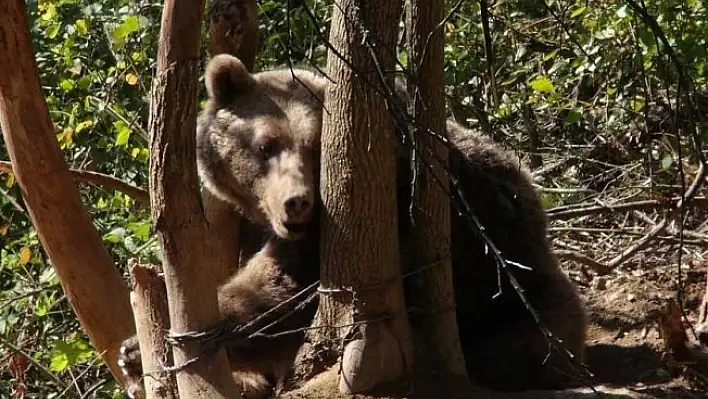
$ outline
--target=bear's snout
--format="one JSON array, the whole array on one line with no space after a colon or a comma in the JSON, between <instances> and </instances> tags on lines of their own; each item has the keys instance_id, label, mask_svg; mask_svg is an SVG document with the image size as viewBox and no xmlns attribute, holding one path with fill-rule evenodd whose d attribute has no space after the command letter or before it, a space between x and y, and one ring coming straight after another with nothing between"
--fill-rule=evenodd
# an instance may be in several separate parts
<instances>
[{"instance_id":1,"label":"bear's snout","mask_svg":"<svg viewBox=\"0 0 708 399\"><path fill-rule=\"evenodd\" d=\"M303 194L301 195L295 195L285 200L284 205L285 211L288 217L288 220L304 222L311 213L312 204L311 195Z\"/></svg>"}]
</instances>

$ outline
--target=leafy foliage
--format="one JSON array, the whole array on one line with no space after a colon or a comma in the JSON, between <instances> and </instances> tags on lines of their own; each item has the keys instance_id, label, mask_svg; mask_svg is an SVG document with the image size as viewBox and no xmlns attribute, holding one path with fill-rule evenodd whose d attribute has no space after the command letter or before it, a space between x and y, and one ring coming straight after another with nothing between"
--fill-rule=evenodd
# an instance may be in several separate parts
<instances>
[{"instance_id":1,"label":"leafy foliage","mask_svg":"<svg viewBox=\"0 0 708 399\"><path fill-rule=\"evenodd\" d=\"M630 4L598 1L549 1L545 8L526 0L501 3L490 10L491 19L483 21L478 2L446 2L451 17L442 24L445 34L445 75L450 111L457 120L483 130L526 157L540 157L537 167L558 166L538 175L540 183L552 186L580 186L599 191L621 188L629 180L636 181L651 176L650 183L639 191L643 197L677 193L677 165L692 171L698 152L679 153L680 145L687 145L694 114L707 114L706 84L708 76L708 28L705 5L698 0L646 1L647 9L664 31L685 72L699 90L692 94L697 110L679 108L674 118L679 72L667 59L667 50ZM137 186L147 187L148 153L147 121L150 91L162 5L155 0L31 0L28 7L37 60L57 139L71 168L107 173ZM0 397L23 393L35 397L81 396L93 391L96 397L117 397L119 391L76 321L20 200L21 194L12 174L0 180L0 375ZM331 2L307 0L287 9L284 1L260 0L262 46L257 69L288 65L325 66ZM118 267L133 256L159 263L160 251L153 237L148 211L124 194L82 184L82 196ZM550 207L589 199L583 193L544 193L544 202ZM486 53L482 26L489 25L492 53ZM705 122L698 125L702 140L707 140ZM0 147L0 158L9 159L4 147ZM399 55L405 65L405 53Z\"/></svg>"}]
</instances>

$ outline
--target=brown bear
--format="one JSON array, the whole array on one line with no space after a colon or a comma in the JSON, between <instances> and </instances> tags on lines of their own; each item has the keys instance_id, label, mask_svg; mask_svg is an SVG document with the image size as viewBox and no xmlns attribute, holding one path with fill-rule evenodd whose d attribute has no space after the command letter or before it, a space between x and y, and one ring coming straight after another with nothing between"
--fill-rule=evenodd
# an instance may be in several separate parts
<instances>
[{"instance_id":1,"label":"brown bear","mask_svg":"<svg viewBox=\"0 0 708 399\"><path fill-rule=\"evenodd\" d=\"M318 217L319 148L326 79L310 71L287 69L250 74L237 58L223 54L212 58L205 73L209 101L199 120L197 136L199 174L208 190L236 207L251 222L272 234L267 244L218 291L222 314L244 324L317 279L319 234ZM500 149L489 140L450 121L446 126L451 141L450 170L458 178L461 192L488 235L509 262L507 272L513 276L544 325L578 359L583 359L586 315L577 291L561 270L548 243L546 215L533 188L528 171L512 155ZM573 372L565 356L552 345L535 320L464 214L453 206L452 223L452 257L457 319L469 374L480 385L496 389L511 390L559 387ZM263 345L235 343L228 348L234 371L261 373L257 383L247 390L255 395L265 394L266 386L281 383L303 338L299 335L273 338ZM408 270L422 266L406 255L408 233L412 227L408 217L409 189L408 152L402 151L398 166L398 214L403 266ZM128 375L139 375L139 352L134 342L126 342L121 360ZM275 326L282 331L309 325L315 310L312 306L304 310L286 326Z\"/></svg>"}]
</instances>

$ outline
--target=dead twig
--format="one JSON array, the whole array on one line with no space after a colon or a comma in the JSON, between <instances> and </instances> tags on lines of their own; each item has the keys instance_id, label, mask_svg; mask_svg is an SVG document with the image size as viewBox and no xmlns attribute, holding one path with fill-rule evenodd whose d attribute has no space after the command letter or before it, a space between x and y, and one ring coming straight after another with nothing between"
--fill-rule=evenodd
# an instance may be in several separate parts
<instances>
[{"instance_id":1,"label":"dead twig","mask_svg":"<svg viewBox=\"0 0 708 399\"><path fill-rule=\"evenodd\" d=\"M553 251L557 257L562 259L574 261L588 266L598 273L600 275L605 275L609 274L612 270L608 266L589 257L583 254L574 251L562 250Z\"/></svg>"}]
</instances>

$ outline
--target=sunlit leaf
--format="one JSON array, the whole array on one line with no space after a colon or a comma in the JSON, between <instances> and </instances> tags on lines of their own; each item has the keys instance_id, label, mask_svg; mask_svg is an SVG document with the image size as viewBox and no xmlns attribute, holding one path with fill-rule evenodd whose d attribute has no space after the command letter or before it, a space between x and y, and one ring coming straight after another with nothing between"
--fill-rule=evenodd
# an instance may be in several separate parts
<instances>
[{"instance_id":1,"label":"sunlit leaf","mask_svg":"<svg viewBox=\"0 0 708 399\"><path fill-rule=\"evenodd\" d=\"M576 9L571 13L570 18L575 18L583 14L585 11L587 7L583 6Z\"/></svg>"},{"instance_id":2,"label":"sunlit leaf","mask_svg":"<svg viewBox=\"0 0 708 399\"><path fill-rule=\"evenodd\" d=\"M75 23L77 33L81 36L85 36L88 32L88 26L87 21L83 19L78 19Z\"/></svg>"},{"instance_id":3,"label":"sunlit leaf","mask_svg":"<svg viewBox=\"0 0 708 399\"><path fill-rule=\"evenodd\" d=\"M66 79L61 81L60 86L63 90L67 92L72 90L74 87L74 82L71 80Z\"/></svg>"},{"instance_id":4,"label":"sunlit leaf","mask_svg":"<svg viewBox=\"0 0 708 399\"><path fill-rule=\"evenodd\" d=\"M15 182L15 177L14 173L9 173L6 178L5 180L5 184L4 184L6 188L11 188L14 186Z\"/></svg>"},{"instance_id":5,"label":"sunlit leaf","mask_svg":"<svg viewBox=\"0 0 708 399\"><path fill-rule=\"evenodd\" d=\"M114 243L119 243L123 241L125 237L126 231L124 228L116 228L104 236L104 240Z\"/></svg>"},{"instance_id":6,"label":"sunlit leaf","mask_svg":"<svg viewBox=\"0 0 708 399\"><path fill-rule=\"evenodd\" d=\"M46 28L45 35L49 38L55 38L58 34L61 27L61 24L57 23L53 23L53 24Z\"/></svg>"},{"instance_id":7,"label":"sunlit leaf","mask_svg":"<svg viewBox=\"0 0 708 399\"><path fill-rule=\"evenodd\" d=\"M674 158L670 155L666 155L666 156L662 158L661 163L661 167L663 170L667 170L672 166L674 162Z\"/></svg>"},{"instance_id":8,"label":"sunlit leaf","mask_svg":"<svg viewBox=\"0 0 708 399\"><path fill-rule=\"evenodd\" d=\"M77 134L84 130L89 128L93 126L93 121L91 120L86 120L76 125L75 129L75 133Z\"/></svg>"},{"instance_id":9,"label":"sunlit leaf","mask_svg":"<svg viewBox=\"0 0 708 399\"><path fill-rule=\"evenodd\" d=\"M61 372L65 370L69 365L69 359L67 354L59 352L54 354L51 358L49 369L54 372Z\"/></svg>"},{"instance_id":10,"label":"sunlit leaf","mask_svg":"<svg viewBox=\"0 0 708 399\"><path fill-rule=\"evenodd\" d=\"M42 316L46 315L49 311L52 305L51 300L46 294L42 294L38 296L38 297L35 303L34 313L38 316Z\"/></svg>"},{"instance_id":11,"label":"sunlit leaf","mask_svg":"<svg viewBox=\"0 0 708 399\"><path fill-rule=\"evenodd\" d=\"M530 86L534 91L547 93L551 93L555 91L555 88L551 80L547 76L543 75L539 75L539 76L532 80Z\"/></svg>"},{"instance_id":12,"label":"sunlit leaf","mask_svg":"<svg viewBox=\"0 0 708 399\"><path fill-rule=\"evenodd\" d=\"M131 130L126 124L121 121L117 121L114 125L116 129L116 133L115 144L119 146L125 146L128 142L131 134Z\"/></svg>"},{"instance_id":13,"label":"sunlit leaf","mask_svg":"<svg viewBox=\"0 0 708 399\"><path fill-rule=\"evenodd\" d=\"M125 75L125 81L130 85L136 85L138 81L138 77L135 74L129 73Z\"/></svg>"},{"instance_id":14,"label":"sunlit leaf","mask_svg":"<svg viewBox=\"0 0 708 399\"><path fill-rule=\"evenodd\" d=\"M46 284L53 285L58 283L58 277L56 273L56 270L52 267L46 267L44 271L42 273L39 278L39 282L42 284Z\"/></svg>"},{"instance_id":15,"label":"sunlit leaf","mask_svg":"<svg viewBox=\"0 0 708 399\"><path fill-rule=\"evenodd\" d=\"M140 23L138 17L134 15L130 15L125 19L123 23L117 26L112 32L113 38L117 41L121 41L125 39L130 34L137 31L140 27Z\"/></svg>"},{"instance_id":16,"label":"sunlit leaf","mask_svg":"<svg viewBox=\"0 0 708 399\"><path fill-rule=\"evenodd\" d=\"M617 10L616 12L616 16L621 19L623 19L629 16L628 10L628 6L626 4L622 4Z\"/></svg>"},{"instance_id":17,"label":"sunlit leaf","mask_svg":"<svg viewBox=\"0 0 708 399\"><path fill-rule=\"evenodd\" d=\"M7 234L9 230L10 224L5 224L1 226L0 227L0 235L3 236L7 235Z\"/></svg>"},{"instance_id":18,"label":"sunlit leaf","mask_svg":"<svg viewBox=\"0 0 708 399\"><path fill-rule=\"evenodd\" d=\"M150 235L151 228L151 224L147 222L140 223L130 223L127 228L136 236L143 240L147 239Z\"/></svg>"},{"instance_id":19,"label":"sunlit leaf","mask_svg":"<svg viewBox=\"0 0 708 399\"><path fill-rule=\"evenodd\" d=\"M24 265L28 263L31 258L32 253L29 247L25 245L20 251L19 256L19 260L22 265Z\"/></svg>"},{"instance_id":20,"label":"sunlit leaf","mask_svg":"<svg viewBox=\"0 0 708 399\"><path fill-rule=\"evenodd\" d=\"M556 49L544 55L543 59L545 63L546 62L552 59L557 55L558 51L557 49Z\"/></svg>"}]
</instances>

